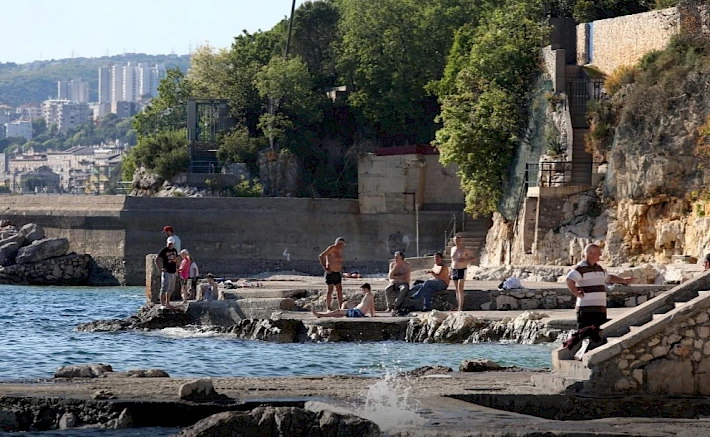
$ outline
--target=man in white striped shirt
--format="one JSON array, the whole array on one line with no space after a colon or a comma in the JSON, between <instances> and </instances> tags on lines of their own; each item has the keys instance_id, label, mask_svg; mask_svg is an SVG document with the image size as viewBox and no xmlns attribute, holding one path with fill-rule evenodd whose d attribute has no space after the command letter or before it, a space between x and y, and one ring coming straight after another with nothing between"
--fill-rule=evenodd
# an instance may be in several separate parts
<instances>
[{"instance_id":1,"label":"man in white striped shirt","mask_svg":"<svg viewBox=\"0 0 710 437\"><path fill-rule=\"evenodd\" d=\"M606 283L619 283L628 285L632 282L632 278L622 278L615 275L607 274L603 267L598 264L601 254L601 248L595 244L588 244L584 250L584 260L579 263L568 273L566 282L570 291L577 299L576 303L577 317L577 328L580 329L594 325L600 326L607 321L606 300Z\"/></svg>"}]
</instances>

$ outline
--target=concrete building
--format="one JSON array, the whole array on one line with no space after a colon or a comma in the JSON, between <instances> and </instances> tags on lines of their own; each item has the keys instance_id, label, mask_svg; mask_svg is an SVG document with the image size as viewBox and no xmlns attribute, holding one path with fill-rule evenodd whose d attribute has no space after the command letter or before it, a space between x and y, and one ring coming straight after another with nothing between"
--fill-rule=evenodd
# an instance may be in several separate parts
<instances>
[{"instance_id":1,"label":"concrete building","mask_svg":"<svg viewBox=\"0 0 710 437\"><path fill-rule=\"evenodd\" d=\"M87 103L90 101L89 94L89 86L88 82L82 81L80 78L68 81L58 81L57 100L68 100L76 102Z\"/></svg>"},{"instance_id":2,"label":"concrete building","mask_svg":"<svg viewBox=\"0 0 710 437\"><path fill-rule=\"evenodd\" d=\"M11 120L11 114L9 110L0 109L0 125L3 125L10 122Z\"/></svg>"},{"instance_id":3,"label":"concrete building","mask_svg":"<svg viewBox=\"0 0 710 437\"><path fill-rule=\"evenodd\" d=\"M32 138L33 134L32 121L28 120L24 120L20 119L9 123L4 123L5 133L5 137L22 137L28 140Z\"/></svg>"},{"instance_id":4,"label":"concrete building","mask_svg":"<svg viewBox=\"0 0 710 437\"><path fill-rule=\"evenodd\" d=\"M111 95L110 100L111 102L122 101L124 93L123 92L123 66L117 64L112 66L111 73Z\"/></svg>"},{"instance_id":5,"label":"concrete building","mask_svg":"<svg viewBox=\"0 0 710 437\"><path fill-rule=\"evenodd\" d=\"M110 67L106 66L98 68L98 103L110 103L111 101L112 81L111 83L112 75L112 71Z\"/></svg>"},{"instance_id":6,"label":"concrete building","mask_svg":"<svg viewBox=\"0 0 710 437\"><path fill-rule=\"evenodd\" d=\"M87 103L72 102L65 100L48 100L43 102L43 114L48 126L56 124L59 131L65 131L71 128L84 124L88 121L90 121L93 114Z\"/></svg>"},{"instance_id":7,"label":"concrete building","mask_svg":"<svg viewBox=\"0 0 710 437\"><path fill-rule=\"evenodd\" d=\"M139 82L139 75L138 67L129 62L128 64L123 67L123 98L119 100L134 102L138 100Z\"/></svg>"},{"instance_id":8,"label":"concrete building","mask_svg":"<svg viewBox=\"0 0 710 437\"><path fill-rule=\"evenodd\" d=\"M135 102L127 101L116 101L111 103L111 112L115 114L122 119L129 118L137 113L137 106Z\"/></svg>"},{"instance_id":9,"label":"concrete building","mask_svg":"<svg viewBox=\"0 0 710 437\"><path fill-rule=\"evenodd\" d=\"M97 120L101 119L111 112L111 102L105 102L101 103L95 103L89 104L91 110L93 114L93 119Z\"/></svg>"},{"instance_id":10,"label":"concrete building","mask_svg":"<svg viewBox=\"0 0 710 437\"><path fill-rule=\"evenodd\" d=\"M21 118L25 119L34 120L42 117L42 110L41 106L29 105L22 105L17 107L15 112Z\"/></svg>"}]
</instances>

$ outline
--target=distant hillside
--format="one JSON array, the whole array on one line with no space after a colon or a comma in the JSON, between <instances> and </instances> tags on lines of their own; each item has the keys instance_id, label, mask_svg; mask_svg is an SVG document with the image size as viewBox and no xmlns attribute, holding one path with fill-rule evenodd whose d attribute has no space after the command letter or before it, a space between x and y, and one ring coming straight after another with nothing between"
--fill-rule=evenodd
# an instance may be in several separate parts
<instances>
[{"instance_id":1,"label":"distant hillside","mask_svg":"<svg viewBox=\"0 0 710 437\"><path fill-rule=\"evenodd\" d=\"M98 68L106 64L134 62L157 63L164 63L167 68L179 67L184 73L189 66L189 55L165 55L128 54L113 56L107 56L99 58L77 58L46 61L37 61L25 64L5 63L0 63L0 102L15 106L25 103L38 103L49 98L56 98L58 80L67 80L79 78L89 83L91 101L98 101Z\"/></svg>"}]
</instances>

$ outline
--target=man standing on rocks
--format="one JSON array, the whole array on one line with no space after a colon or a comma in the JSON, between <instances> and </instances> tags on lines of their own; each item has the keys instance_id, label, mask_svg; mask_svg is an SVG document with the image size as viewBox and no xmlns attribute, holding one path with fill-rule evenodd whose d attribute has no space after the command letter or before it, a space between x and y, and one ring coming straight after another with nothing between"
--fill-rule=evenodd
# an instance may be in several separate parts
<instances>
[{"instance_id":1,"label":"man standing on rocks","mask_svg":"<svg viewBox=\"0 0 710 437\"><path fill-rule=\"evenodd\" d=\"M342 254L342 250L345 244L345 239L342 237L338 237L333 245L331 245L323 252L319 256L319 260L325 271L325 278L327 289L326 305L328 310L331 310L332 293L334 286L337 290L338 308L342 307L344 301L342 289L342 276L341 272L343 264Z\"/></svg>"},{"instance_id":2,"label":"man standing on rocks","mask_svg":"<svg viewBox=\"0 0 710 437\"><path fill-rule=\"evenodd\" d=\"M451 250L451 258L452 262L451 271L451 278L453 281L456 291L457 311L463 311L464 305L464 285L466 277L466 271L470 263L475 260L475 256L471 250L465 247L463 239L460 235L455 235L454 240L455 245Z\"/></svg>"},{"instance_id":3,"label":"man standing on rocks","mask_svg":"<svg viewBox=\"0 0 710 437\"><path fill-rule=\"evenodd\" d=\"M577 328L580 329L594 325L601 326L607 321L606 302L606 283L618 283L628 285L634 280L630 277L624 278L615 275L607 274L603 267L597 263L601 257L601 248L595 244L588 244L584 249L584 259L579 263L568 273L566 283L569 290L577 299L576 303L577 319Z\"/></svg>"},{"instance_id":4,"label":"man standing on rocks","mask_svg":"<svg viewBox=\"0 0 710 437\"><path fill-rule=\"evenodd\" d=\"M403 252L397 251L394 255L395 257L394 262L390 263L388 276L389 280L389 284L385 290L385 296L387 304L387 309L392 311L393 316L398 313L404 300L408 294L411 275L411 266L405 259Z\"/></svg>"},{"instance_id":5,"label":"man standing on rocks","mask_svg":"<svg viewBox=\"0 0 710 437\"><path fill-rule=\"evenodd\" d=\"M163 227L163 234L168 238L172 237L174 242L174 246L175 250L179 253L181 250L181 241L179 237L175 234L173 229L172 226L168 225Z\"/></svg>"},{"instance_id":6,"label":"man standing on rocks","mask_svg":"<svg viewBox=\"0 0 710 437\"><path fill-rule=\"evenodd\" d=\"M157 267L161 272L161 279L160 300L162 305L166 308L172 308L170 303L171 295L175 288L175 279L177 267L177 261L178 253L174 246L174 237L170 236L167 240L167 247L163 248L156 258L155 262Z\"/></svg>"}]
</instances>

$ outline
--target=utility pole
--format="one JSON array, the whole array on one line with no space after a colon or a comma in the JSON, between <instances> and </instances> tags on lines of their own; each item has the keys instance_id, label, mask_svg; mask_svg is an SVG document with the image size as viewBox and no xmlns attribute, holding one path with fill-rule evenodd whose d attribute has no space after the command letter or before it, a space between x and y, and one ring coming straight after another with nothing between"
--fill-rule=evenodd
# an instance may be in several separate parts
<instances>
[{"instance_id":1,"label":"utility pole","mask_svg":"<svg viewBox=\"0 0 710 437\"><path fill-rule=\"evenodd\" d=\"M288 56L289 49L290 45L292 32L292 28L294 16L296 1L297 0L293 0L292 3L291 13L290 16L288 29L286 46L285 47L284 58L287 58Z\"/></svg>"}]
</instances>

